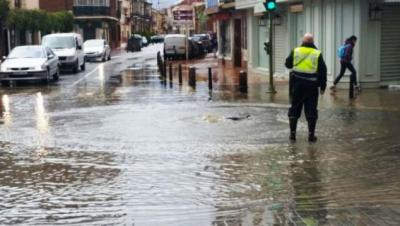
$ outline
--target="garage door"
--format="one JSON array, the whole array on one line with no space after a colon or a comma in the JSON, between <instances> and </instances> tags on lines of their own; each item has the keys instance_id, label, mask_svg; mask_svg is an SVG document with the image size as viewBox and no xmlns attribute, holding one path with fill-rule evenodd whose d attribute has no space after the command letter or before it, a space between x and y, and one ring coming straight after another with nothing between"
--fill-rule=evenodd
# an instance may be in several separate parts
<instances>
[{"instance_id":1,"label":"garage door","mask_svg":"<svg viewBox=\"0 0 400 226\"><path fill-rule=\"evenodd\" d=\"M400 81L400 3L385 3L383 10L382 27L381 50L381 81L384 83L389 83L397 81Z\"/></svg>"}]
</instances>

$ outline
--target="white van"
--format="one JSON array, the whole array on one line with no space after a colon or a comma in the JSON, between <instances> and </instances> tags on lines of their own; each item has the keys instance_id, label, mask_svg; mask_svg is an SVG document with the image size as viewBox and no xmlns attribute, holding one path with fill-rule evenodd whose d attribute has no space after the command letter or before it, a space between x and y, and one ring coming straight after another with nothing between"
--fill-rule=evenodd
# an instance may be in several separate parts
<instances>
[{"instance_id":1,"label":"white van","mask_svg":"<svg viewBox=\"0 0 400 226\"><path fill-rule=\"evenodd\" d=\"M47 35L42 38L42 45L51 48L56 55L58 56L61 68L72 68L73 72L76 73L78 72L79 68L83 71L85 70L85 55L83 49L83 40L80 34L72 33L59 33Z\"/></svg>"},{"instance_id":2,"label":"white van","mask_svg":"<svg viewBox=\"0 0 400 226\"><path fill-rule=\"evenodd\" d=\"M172 57L173 58L180 57L184 58L186 55L186 36L181 34L169 34L171 35L166 35L164 39L164 58L168 58Z\"/></svg>"}]
</instances>

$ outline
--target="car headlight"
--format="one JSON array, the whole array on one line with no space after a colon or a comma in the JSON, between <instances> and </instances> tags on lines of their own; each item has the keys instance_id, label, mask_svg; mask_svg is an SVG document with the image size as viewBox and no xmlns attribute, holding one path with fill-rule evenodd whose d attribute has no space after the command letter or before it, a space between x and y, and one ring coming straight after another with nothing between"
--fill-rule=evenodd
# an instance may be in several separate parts
<instances>
[{"instance_id":1,"label":"car headlight","mask_svg":"<svg viewBox=\"0 0 400 226\"><path fill-rule=\"evenodd\" d=\"M47 66L46 68L46 65L38 65L37 67L36 65L34 69L37 70L46 70Z\"/></svg>"}]
</instances>

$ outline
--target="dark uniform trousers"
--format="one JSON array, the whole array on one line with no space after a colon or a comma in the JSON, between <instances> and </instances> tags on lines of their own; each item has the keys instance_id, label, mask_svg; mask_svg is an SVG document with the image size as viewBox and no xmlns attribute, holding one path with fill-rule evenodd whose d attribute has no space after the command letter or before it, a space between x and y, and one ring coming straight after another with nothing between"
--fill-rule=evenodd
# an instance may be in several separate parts
<instances>
[{"instance_id":1,"label":"dark uniform trousers","mask_svg":"<svg viewBox=\"0 0 400 226\"><path fill-rule=\"evenodd\" d=\"M303 106L304 106L305 116L308 121L313 119L317 120L318 116L318 112L317 107L318 103L319 91L318 85L316 81L311 81L303 79L293 76L293 84L292 82L293 88L291 102L291 106L288 113L289 118L296 119L300 118Z\"/></svg>"}]
</instances>

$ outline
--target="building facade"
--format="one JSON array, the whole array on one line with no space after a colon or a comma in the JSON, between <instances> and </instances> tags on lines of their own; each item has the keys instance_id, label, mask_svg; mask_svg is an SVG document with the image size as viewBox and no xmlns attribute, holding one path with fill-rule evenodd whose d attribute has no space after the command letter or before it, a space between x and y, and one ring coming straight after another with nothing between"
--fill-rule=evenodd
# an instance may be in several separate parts
<instances>
[{"instance_id":1,"label":"building facade","mask_svg":"<svg viewBox=\"0 0 400 226\"><path fill-rule=\"evenodd\" d=\"M235 9L236 3L234 0L208 0L206 3L206 14L212 19L218 38L218 58L222 64L232 67L246 68L248 64L248 52L247 48L248 44L248 18L246 9Z\"/></svg>"},{"instance_id":2,"label":"building facade","mask_svg":"<svg viewBox=\"0 0 400 226\"><path fill-rule=\"evenodd\" d=\"M112 48L120 47L121 34L120 32L121 2L117 0L39 0L39 8L50 12L65 11L71 11L74 15L74 31L81 34L84 40L93 39L103 39L107 40Z\"/></svg>"},{"instance_id":3,"label":"building facade","mask_svg":"<svg viewBox=\"0 0 400 226\"><path fill-rule=\"evenodd\" d=\"M277 74L287 75L288 71L284 66L284 62L291 49L301 44L302 35L307 32L315 34L315 43L322 52L328 68L328 79L331 83L340 71L340 65L336 55L337 50L347 37L355 35L359 38L354 53L354 63L358 74L358 78L363 87L376 87L391 84L400 84L400 0L323 0L306 0L293 2L285 0L280 0L278 4L278 9L274 18L273 32L274 36L274 67ZM257 72L267 72L269 68L268 57L263 48L264 42L268 41L269 22L265 14L265 10L261 2L253 0L238 0L235 6L236 10L245 11L247 19L248 47L248 69ZM345 83L340 84L347 87Z\"/></svg>"},{"instance_id":4,"label":"building facade","mask_svg":"<svg viewBox=\"0 0 400 226\"><path fill-rule=\"evenodd\" d=\"M6 56L10 52L12 48L19 45L34 44L40 44L40 32L36 31L33 32L25 30L11 29L6 29L6 27L0 27L2 30L1 34L0 53L1 56ZM39 9L39 0L8 0L10 9L18 8L21 9L27 9L31 10L35 9ZM5 26L4 22L2 25Z\"/></svg>"},{"instance_id":5,"label":"building facade","mask_svg":"<svg viewBox=\"0 0 400 226\"><path fill-rule=\"evenodd\" d=\"M121 46L125 47L126 44L128 40L132 33L132 28L131 24L132 22L131 18L132 14L132 1L130 0L120 0L121 7L120 14L120 27L121 35L120 33L121 41Z\"/></svg>"},{"instance_id":6,"label":"building facade","mask_svg":"<svg viewBox=\"0 0 400 226\"><path fill-rule=\"evenodd\" d=\"M120 39L121 31L120 22L121 2L117 0L74 0L73 5L73 12L74 16L75 26L74 30L81 34L85 40L92 39L103 39L107 40L112 48L120 47Z\"/></svg>"},{"instance_id":7,"label":"building facade","mask_svg":"<svg viewBox=\"0 0 400 226\"><path fill-rule=\"evenodd\" d=\"M141 33L151 29L152 23L152 4L148 2L146 1L148 0L132 0L132 29L134 33Z\"/></svg>"},{"instance_id":8,"label":"building facade","mask_svg":"<svg viewBox=\"0 0 400 226\"><path fill-rule=\"evenodd\" d=\"M157 34L165 34L166 32L166 20L165 15L163 11L155 10L157 9L152 9L152 32L153 32Z\"/></svg>"}]
</instances>

